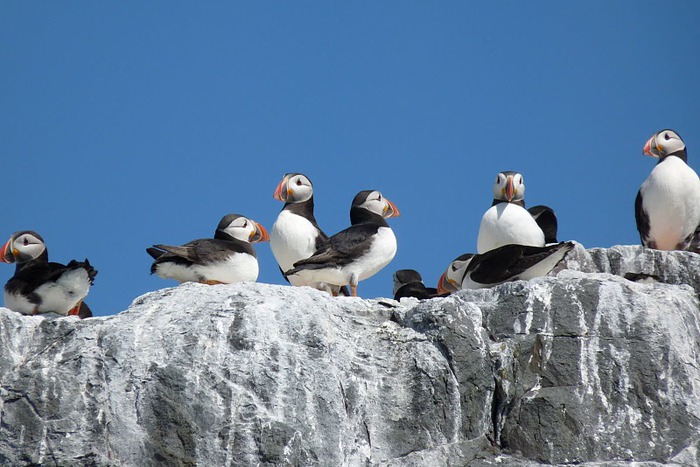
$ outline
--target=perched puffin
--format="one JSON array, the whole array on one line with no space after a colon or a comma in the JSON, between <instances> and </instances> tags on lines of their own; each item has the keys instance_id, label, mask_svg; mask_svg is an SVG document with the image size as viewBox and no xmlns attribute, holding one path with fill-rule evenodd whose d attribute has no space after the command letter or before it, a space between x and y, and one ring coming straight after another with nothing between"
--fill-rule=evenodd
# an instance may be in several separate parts
<instances>
[{"instance_id":1,"label":"perched puffin","mask_svg":"<svg viewBox=\"0 0 700 467\"><path fill-rule=\"evenodd\" d=\"M166 279L174 279L180 282L192 281L208 284L218 284L257 280L259 270L256 253L251 243L270 240L267 231L258 223L238 214L228 214L222 218L217 228L213 239L200 239L191 241L181 246L156 245L145 250L155 259L151 267L151 273Z\"/></svg>"},{"instance_id":2,"label":"perched puffin","mask_svg":"<svg viewBox=\"0 0 700 467\"><path fill-rule=\"evenodd\" d=\"M460 289L465 270L471 260L476 255L472 253L465 253L456 258L450 264L446 270L441 276L438 282L438 286L437 290L438 294L451 293Z\"/></svg>"},{"instance_id":3,"label":"perched puffin","mask_svg":"<svg viewBox=\"0 0 700 467\"><path fill-rule=\"evenodd\" d=\"M92 316L91 310L81 302L88 293L97 273L86 258L84 262L72 260L66 265L48 261L48 252L44 241L38 233L31 231L21 231L12 235L0 251L0 261L7 263L16 263L15 275L6 283L4 290L5 306L14 311L28 315L52 312L62 315L77 315L81 317Z\"/></svg>"},{"instance_id":4,"label":"perched puffin","mask_svg":"<svg viewBox=\"0 0 700 467\"><path fill-rule=\"evenodd\" d=\"M270 231L270 247L283 275L287 281L296 286L311 286L321 290L326 290L337 296L339 287L327 284L307 281L299 276L288 277L284 272L293 268L295 262L308 258L328 242L329 237L320 229L314 215L313 185L308 177L300 173L288 173L282 178L273 195L274 198L285 203Z\"/></svg>"},{"instance_id":5,"label":"perched puffin","mask_svg":"<svg viewBox=\"0 0 700 467\"><path fill-rule=\"evenodd\" d=\"M635 201L635 217L642 244L646 247L662 250L688 250L700 252L699 238L700 212L700 180L694 170L687 165L687 156L686 147L680 136L674 130L664 129L653 135L646 143L643 149L643 154L660 159L646 180L642 184Z\"/></svg>"},{"instance_id":6,"label":"perched puffin","mask_svg":"<svg viewBox=\"0 0 700 467\"><path fill-rule=\"evenodd\" d=\"M493 188L494 198L491 208L486 211L481 221L477 241L477 252L482 253L509 244L516 244L541 247L545 245L545 236L543 231L531 214L525 208L524 196L525 188L523 177L519 172L505 171L498 174Z\"/></svg>"},{"instance_id":7,"label":"perched puffin","mask_svg":"<svg viewBox=\"0 0 700 467\"><path fill-rule=\"evenodd\" d=\"M517 280L527 280L548 274L565 256L575 245L571 242L562 242L557 244L543 247L535 247L513 244L506 245L489 251L483 254L478 254L464 260L456 260L441 277L438 284L438 293L445 293L460 289L475 289L494 286L505 282Z\"/></svg>"},{"instance_id":8,"label":"perched puffin","mask_svg":"<svg viewBox=\"0 0 700 467\"><path fill-rule=\"evenodd\" d=\"M320 282L340 286L349 285L353 296L357 296L357 286L359 282L373 275L387 265L395 256L397 249L396 237L385 219L399 216L399 210L377 190L366 190L358 193L353 200L350 211L351 227L332 236L327 243L310 257L296 262L293 269L286 271L287 276L299 276L308 282Z\"/></svg>"},{"instance_id":9,"label":"perched puffin","mask_svg":"<svg viewBox=\"0 0 700 467\"><path fill-rule=\"evenodd\" d=\"M422 277L416 270L410 269L402 269L394 272L393 279L393 287L394 299L397 301L404 297L413 297L421 300L432 298L437 296L437 288L429 288L424 285Z\"/></svg>"}]
</instances>

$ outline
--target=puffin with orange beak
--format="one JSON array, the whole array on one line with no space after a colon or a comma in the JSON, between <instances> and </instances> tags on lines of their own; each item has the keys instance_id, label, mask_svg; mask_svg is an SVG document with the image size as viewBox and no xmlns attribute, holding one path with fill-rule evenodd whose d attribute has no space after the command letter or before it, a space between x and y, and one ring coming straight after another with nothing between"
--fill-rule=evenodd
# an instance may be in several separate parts
<instances>
[{"instance_id":1,"label":"puffin with orange beak","mask_svg":"<svg viewBox=\"0 0 700 467\"><path fill-rule=\"evenodd\" d=\"M270 246L284 278L294 286L308 286L327 291L334 295L339 293L339 287L317 282L308 282L299 276L287 277L283 272L293 268L295 262L308 258L328 242L329 237L321 230L314 216L314 198L313 185L308 177L300 173L289 173L284 175L274 191L273 198L285 203L270 231ZM346 288L343 294L348 295Z\"/></svg>"},{"instance_id":2,"label":"puffin with orange beak","mask_svg":"<svg viewBox=\"0 0 700 467\"><path fill-rule=\"evenodd\" d=\"M453 261L440 278L438 284L438 294L450 293L462 289L475 289L489 287L515 280L527 280L547 275L574 247L573 242L562 242L557 244L541 247L536 247L512 244L507 245L476 255L469 254L463 255Z\"/></svg>"},{"instance_id":3,"label":"puffin with orange beak","mask_svg":"<svg viewBox=\"0 0 700 467\"><path fill-rule=\"evenodd\" d=\"M12 235L0 250L0 262L16 263L15 275L6 283L4 290L5 307L20 313L32 315L52 312L61 315L76 315L82 318L92 316L91 310L82 302L93 283L97 273L87 259L82 262L72 260L66 265L48 261L48 252L42 236L33 231L21 231Z\"/></svg>"},{"instance_id":4,"label":"puffin with orange beak","mask_svg":"<svg viewBox=\"0 0 700 467\"><path fill-rule=\"evenodd\" d=\"M222 218L217 228L213 239L200 239L191 241L181 246L156 245L146 250L155 260L151 267L151 273L166 279L174 279L180 282L198 282L208 284L219 284L249 281L253 282L257 280L259 269L256 253L252 244L259 242L269 241L269 234L260 224L246 217L236 214L228 214Z\"/></svg>"},{"instance_id":5,"label":"puffin with orange beak","mask_svg":"<svg viewBox=\"0 0 700 467\"><path fill-rule=\"evenodd\" d=\"M284 272L288 277L297 276L306 281L326 283L338 286L350 285L352 297L357 295L357 287L359 282L370 277L389 264L396 254L397 248L397 239L385 219L399 216L399 211L395 205L376 190L366 190L358 193L353 200L350 211L351 227L332 236L327 243L308 258L295 262L294 268Z\"/></svg>"},{"instance_id":6,"label":"puffin with orange beak","mask_svg":"<svg viewBox=\"0 0 700 467\"><path fill-rule=\"evenodd\" d=\"M697 174L687 163L687 153L685 144L679 135L673 130L665 129L654 134L645 144L643 150L643 154L660 159L641 186L635 201L635 218L642 245L646 247L662 250L687 250L700 252L700 180Z\"/></svg>"},{"instance_id":7,"label":"puffin with orange beak","mask_svg":"<svg viewBox=\"0 0 700 467\"><path fill-rule=\"evenodd\" d=\"M545 245L545 234L531 213L526 210L524 201L525 187L523 177L519 172L505 171L498 174L493 187L494 199L491 207L483 216L480 225L477 241L477 250L479 254L509 244L515 244L541 247ZM554 218L554 237L556 237L556 218Z\"/></svg>"}]
</instances>

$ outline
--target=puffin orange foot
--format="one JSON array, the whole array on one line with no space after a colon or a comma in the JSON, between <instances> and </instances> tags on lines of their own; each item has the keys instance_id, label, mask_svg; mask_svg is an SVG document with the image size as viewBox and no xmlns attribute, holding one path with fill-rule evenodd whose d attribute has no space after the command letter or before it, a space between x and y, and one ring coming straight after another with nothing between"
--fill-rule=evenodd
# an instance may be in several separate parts
<instances>
[{"instance_id":1,"label":"puffin orange foot","mask_svg":"<svg viewBox=\"0 0 700 467\"><path fill-rule=\"evenodd\" d=\"M200 283L209 285L213 285L224 284L224 282L213 280L202 280L204 281L200 281Z\"/></svg>"},{"instance_id":2,"label":"puffin orange foot","mask_svg":"<svg viewBox=\"0 0 700 467\"><path fill-rule=\"evenodd\" d=\"M74 307L69 310L68 315L69 316L75 316L79 315L80 310L82 302L82 300L78 302L77 303Z\"/></svg>"}]
</instances>

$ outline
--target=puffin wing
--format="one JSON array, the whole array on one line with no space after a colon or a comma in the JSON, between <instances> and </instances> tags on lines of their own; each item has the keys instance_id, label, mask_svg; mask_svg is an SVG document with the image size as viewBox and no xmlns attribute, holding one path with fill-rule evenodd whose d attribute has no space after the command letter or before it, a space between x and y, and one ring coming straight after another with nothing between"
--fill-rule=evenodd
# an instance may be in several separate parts
<instances>
[{"instance_id":1,"label":"puffin wing","mask_svg":"<svg viewBox=\"0 0 700 467\"><path fill-rule=\"evenodd\" d=\"M310 266L333 265L342 266L352 261L352 260L366 251L371 247L372 237L377 231L378 227L372 224L357 224L346 229L332 236L324 246L309 258L301 260L295 263L293 271L287 271L288 275L297 269L301 266Z\"/></svg>"},{"instance_id":2,"label":"puffin wing","mask_svg":"<svg viewBox=\"0 0 700 467\"><path fill-rule=\"evenodd\" d=\"M555 213L550 207L543 205L538 205L527 209L543 232L545 237L545 244L553 243L557 243L558 223Z\"/></svg>"},{"instance_id":3,"label":"puffin wing","mask_svg":"<svg viewBox=\"0 0 700 467\"><path fill-rule=\"evenodd\" d=\"M467 273L474 282L485 284L497 284L511 280L517 276L541 262L564 247L574 247L571 243L565 242L545 247L538 247L519 245L507 245L487 252L474 258L467 269Z\"/></svg>"},{"instance_id":4,"label":"puffin wing","mask_svg":"<svg viewBox=\"0 0 700 467\"><path fill-rule=\"evenodd\" d=\"M513 276L510 272L513 267L523 255L524 245L509 244L474 256L466 270L465 276L469 275L473 281L482 284L495 284L506 281Z\"/></svg>"},{"instance_id":5,"label":"puffin wing","mask_svg":"<svg viewBox=\"0 0 700 467\"><path fill-rule=\"evenodd\" d=\"M635 217L637 228L639 232L641 242L643 246L648 246L648 242L650 230L650 226L648 214L644 211L643 206L643 200L641 192L641 188L638 192L635 202Z\"/></svg>"}]
</instances>

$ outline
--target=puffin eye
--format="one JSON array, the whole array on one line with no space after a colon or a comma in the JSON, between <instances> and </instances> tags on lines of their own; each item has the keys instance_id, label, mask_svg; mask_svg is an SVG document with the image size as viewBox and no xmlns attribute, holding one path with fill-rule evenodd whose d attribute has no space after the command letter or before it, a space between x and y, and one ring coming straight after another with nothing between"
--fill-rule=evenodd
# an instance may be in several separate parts
<instances>
[{"instance_id":1,"label":"puffin eye","mask_svg":"<svg viewBox=\"0 0 700 467\"><path fill-rule=\"evenodd\" d=\"M23 245L26 246L30 243L29 242L27 238L25 237L23 240Z\"/></svg>"},{"instance_id":2,"label":"puffin eye","mask_svg":"<svg viewBox=\"0 0 700 467\"><path fill-rule=\"evenodd\" d=\"M669 140L670 138L668 133L667 134L666 132L664 136L665 140Z\"/></svg>"},{"instance_id":3,"label":"puffin eye","mask_svg":"<svg viewBox=\"0 0 700 467\"><path fill-rule=\"evenodd\" d=\"M302 184L302 183L301 179L297 179L296 185L299 186L303 185Z\"/></svg>"}]
</instances>

